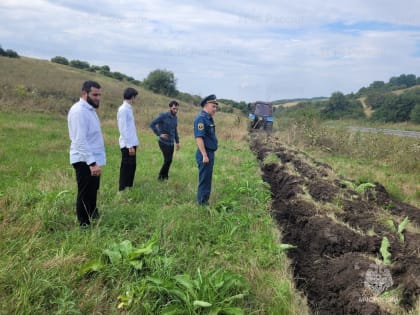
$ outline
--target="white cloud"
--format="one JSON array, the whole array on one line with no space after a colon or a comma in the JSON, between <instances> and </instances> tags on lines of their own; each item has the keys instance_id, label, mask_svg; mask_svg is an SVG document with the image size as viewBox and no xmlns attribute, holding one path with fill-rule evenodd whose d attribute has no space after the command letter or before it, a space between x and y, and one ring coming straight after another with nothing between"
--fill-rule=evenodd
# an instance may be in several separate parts
<instances>
[{"instance_id":1,"label":"white cloud","mask_svg":"<svg viewBox=\"0 0 420 315\"><path fill-rule=\"evenodd\" d=\"M0 19L2 23L0 30L1 46L12 49L23 55L48 59L58 55L71 59L83 60L96 65L109 65L112 71L119 71L141 80L151 71L158 68L173 71L178 80L178 88L182 91L204 95L215 93L220 97L247 101L302 97L327 96L335 91L354 92L376 80L387 80L392 76L404 73L415 73L420 67L419 45L420 39L420 21L417 17L420 7L418 0L407 0L402 4L388 0L354 0L342 3L331 0L278 1L270 0L263 2L245 0L240 2L214 0L205 2L181 0L174 3L167 0L125 0L115 1L36 0L26 3L19 1L3 0L0 6Z\"/></svg>"}]
</instances>

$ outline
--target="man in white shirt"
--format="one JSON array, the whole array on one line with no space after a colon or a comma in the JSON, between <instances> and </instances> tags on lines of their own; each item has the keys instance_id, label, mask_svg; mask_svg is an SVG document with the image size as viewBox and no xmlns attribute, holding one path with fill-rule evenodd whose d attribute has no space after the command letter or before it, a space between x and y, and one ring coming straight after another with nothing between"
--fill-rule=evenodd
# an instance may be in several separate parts
<instances>
[{"instance_id":1,"label":"man in white shirt","mask_svg":"<svg viewBox=\"0 0 420 315\"><path fill-rule=\"evenodd\" d=\"M132 188L136 169L136 150L139 143L132 106L134 103L139 92L133 88L129 87L123 92L123 103L119 108L117 114L117 119L120 136L119 139L119 144L122 156L120 168L119 187L119 191L124 190L127 186Z\"/></svg>"},{"instance_id":2,"label":"man in white shirt","mask_svg":"<svg viewBox=\"0 0 420 315\"><path fill-rule=\"evenodd\" d=\"M97 193L100 184L101 166L106 165L106 158L104 142L99 119L95 110L99 107L101 96L101 86L96 81L85 81L82 86L81 99L72 106L68 114L68 124L69 136L71 141L70 150L70 162L73 166L75 170L78 189L76 207L77 217L81 227L89 227L91 219L99 218L99 212L96 205L97 199Z\"/></svg>"}]
</instances>

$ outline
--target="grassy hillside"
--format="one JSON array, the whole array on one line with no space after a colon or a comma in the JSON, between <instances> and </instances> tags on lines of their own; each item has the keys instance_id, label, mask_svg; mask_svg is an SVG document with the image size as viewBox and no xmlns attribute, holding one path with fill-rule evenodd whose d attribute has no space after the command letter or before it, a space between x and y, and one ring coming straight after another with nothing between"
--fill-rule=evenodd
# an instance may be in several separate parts
<instances>
[{"instance_id":1,"label":"grassy hillside","mask_svg":"<svg viewBox=\"0 0 420 315\"><path fill-rule=\"evenodd\" d=\"M141 142L138 159L138 167L133 190L117 193L120 155L115 117L126 83L46 61L27 58L16 59L0 58L0 72L8 74L0 76L0 222L0 314L145 314L157 314L171 310L176 314L207 314L218 311L233 314L308 314L307 307L291 282L291 275L279 234L268 213L269 191L261 179L258 165L247 144L246 120L235 114L217 113L215 117L220 145L216 158L213 190L210 208L200 208L195 203L197 173L194 159L195 145L192 133L192 122L199 108L181 102L179 117L181 148L175 155L168 183L157 182L156 177L162 161L156 138L148 127L150 119L167 108L168 98L153 94L140 88L139 104L134 107ZM103 100L99 110L107 151L107 164L104 168L98 200L102 216L88 231L78 229L74 207L76 187L73 169L68 160L68 135L65 115L72 103L78 99L82 82L87 79L97 80L103 87Z\"/></svg>"}]
</instances>

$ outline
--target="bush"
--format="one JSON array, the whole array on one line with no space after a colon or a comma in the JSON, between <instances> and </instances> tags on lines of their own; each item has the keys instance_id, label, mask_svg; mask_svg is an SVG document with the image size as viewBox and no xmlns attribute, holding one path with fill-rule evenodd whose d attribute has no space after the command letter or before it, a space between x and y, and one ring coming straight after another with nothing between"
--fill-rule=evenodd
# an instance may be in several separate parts
<instances>
[{"instance_id":1,"label":"bush","mask_svg":"<svg viewBox=\"0 0 420 315\"><path fill-rule=\"evenodd\" d=\"M70 66L75 68L82 69L86 69L86 70L90 68L90 66L88 62L77 60L71 60L70 62Z\"/></svg>"},{"instance_id":2,"label":"bush","mask_svg":"<svg viewBox=\"0 0 420 315\"><path fill-rule=\"evenodd\" d=\"M123 74L119 72L113 72L112 75L112 77L120 81L122 81L126 76Z\"/></svg>"},{"instance_id":3,"label":"bush","mask_svg":"<svg viewBox=\"0 0 420 315\"><path fill-rule=\"evenodd\" d=\"M171 71L157 69L149 73L148 77L143 81L144 87L156 93L162 94L168 96L175 96L179 93L176 89L176 79L174 75Z\"/></svg>"},{"instance_id":4,"label":"bush","mask_svg":"<svg viewBox=\"0 0 420 315\"><path fill-rule=\"evenodd\" d=\"M19 56L17 52L10 49L4 50L0 45L0 56L3 56L11 58L19 58Z\"/></svg>"},{"instance_id":5,"label":"bush","mask_svg":"<svg viewBox=\"0 0 420 315\"><path fill-rule=\"evenodd\" d=\"M420 124L420 103L419 103L415 105L415 106L412 110L410 114L410 120L415 123Z\"/></svg>"},{"instance_id":6,"label":"bush","mask_svg":"<svg viewBox=\"0 0 420 315\"><path fill-rule=\"evenodd\" d=\"M415 93L405 93L399 96L391 94L387 95L383 98L381 103L377 104L376 109L372 116L372 120L387 122L401 122L410 120L410 114L413 109L416 105L420 103L420 96Z\"/></svg>"},{"instance_id":7,"label":"bush","mask_svg":"<svg viewBox=\"0 0 420 315\"><path fill-rule=\"evenodd\" d=\"M337 119L348 118L355 119L364 118L363 107L360 101L347 97L341 92L336 92L331 95L330 99L327 103L325 108L321 111L322 117L326 119L333 119L333 120Z\"/></svg>"},{"instance_id":8,"label":"bush","mask_svg":"<svg viewBox=\"0 0 420 315\"><path fill-rule=\"evenodd\" d=\"M64 57L60 56L57 56L53 58L52 57L51 62L52 62L65 65L69 65L69 61Z\"/></svg>"}]
</instances>

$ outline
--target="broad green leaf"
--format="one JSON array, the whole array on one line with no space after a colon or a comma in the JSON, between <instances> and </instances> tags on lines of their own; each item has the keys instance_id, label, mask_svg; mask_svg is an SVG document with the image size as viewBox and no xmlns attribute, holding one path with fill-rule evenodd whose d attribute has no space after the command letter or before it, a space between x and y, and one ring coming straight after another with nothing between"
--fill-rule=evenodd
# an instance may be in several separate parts
<instances>
[{"instance_id":1,"label":"broad green leaf","mask_svg":"<svg viewBox=\"0 0 420 315\"><path fill-rule=\"evenodd\" d=\"M155 243L155 241L151 241L148 245L142 248L133 249L130 254L130 260L132 260L141 257L139 256L147 255L151 254L153 251L153 246Z\"/></svg>"},{"instance_id":2,"label":"broad green leaf","mask_svg":"<svg viewBox=\"0 0 420 315\"><path fill-rule=\"evenodd\" d=\"M356 189L356 185L352 182L345 180L341 180L340 183L347 187L351 188L352 189Z\"/></svg>"},{"instance_id":3,"label":"broad green leaf","mask_svg":"<svg viewBox=\"0 0 420 315\"><path fill-rule=\"evenodd\" d=\"M283 244L283 243L279 245L280 252L281 251L285 251L285 250L297 248L297 246L289 244Z\"/></svg>"},{"instance_id":4,"label":"broad green leaf","mask_svg":"<svg viewBox=\"0 0 420 315\"><path fill-rule=\"evenodd\" d=\"M184 275L178 275L174 276L175 281L184 288L185 288L190 295L195 299L197 298L197 294L196 289L198 288L194 285L196 284L194 280L191 279L190 275L186 274L182 274Z\"/></svg>"},{"instance_id":5,"label":"broad green leaf","mask_svg":"<svg viewBox=\"0 0 420 315\"><path fill-rule=\"evenodd\" d=\"M404 220L398 225L398 233L403 233L403 232L408 224L409 223L409 219L407 215Z\"/></svg>"},{"instance_id":6,"label":"broad green leaf","mask_svg":"<svg viewBox=\"0 0 420 315\"><path fill-rule=\"evenodd\" d=\"M397 232L397 230L394 223L392 219L389 219L385 221L386 225L390 228L392 232Z\"/></svg>"},{"instance_id":7,"label":"broad green leaf","mask_svg":"<svg viewBox=\"0 0 420 315\"><path fill-rule=\"evenodd\" d=\"M191 303L189 298L188 297L182 290L175 288L168 290L168 294L172 297L176 297L180 300L187 305Z\"/></svg>"},{"instance_id":8,"label":"broad green leaf","mask_svg":"<svg viewBox=\"0 0 420 315\"><path fill-rule=\"evenodd\" d=\"M107 249L103 251L103 253L109 260L111 264L117 264L121 262L122 260L122 256L119 250L115 250Z\"/></svg>"},{"instance_id":9,"label":"broad green leaf","mask_svg":"<svg viewBox=\"0 0 420 315\"><path fill-rule=\"evenodd\" d=\"M125 240L119 244L119 248L118 248L123 258L129 257L129 256L133 249L132 243L128 240Z\"/></svg>"},{"instance_id":10,"label":"broad green leaf","mask_svg":"<svg viewBox=\"0 0 420 315\"><path fill-rule=\"evenodd\" d=\"M370 183L364 183L357 186L356 191L360 193L362 193L366 191L366 190L370 188L374 188L375 186L374 184Z\"/></svg>"},{"instance_id":11,"label":"broad green leaf","mask_svg":"<svg viewBox=\"0 0 420 315\"><path fill-rule=\"evenodd\" d=\"M224 302L229 302L233 300L243 299L245 295L243 294L238 294L233 296L232 296L225 299Z\"/></svg>"},{"instance_id":12,"label":"broad green leaf","mask_svg":"<svg viewBox=\"0 0 420 315\"><path fill-rule=\"evenodd\" d=\"M164 280L160 278L147 276L146 279L147 281L151 282L156 285L163 285L164 281Z\"/></svg>"},{"instance_id":13,"label":"broad green leaf","mask_svg":"<svg viewBox=\"0 0 420 315\"><path fill-rule=\"evenodd\" d=\"M131 291L127 291L125 295L122 295L118 296L118 301L120 302L117 307L119 309L125 308L129 308L132 304L134 299L134 293Z\"/></svg>"},{"instance_id":14,"label":"broad green leaf","mask_svg":"<svg viewBox=\"0 0 420 315\"><path fill-rule=\"evenodd\" d=\"M128 263L137 270L142 270L143 266L143 261L141 260L132 260Z\"/></svg>"},{"instance_id":15,"label":"broad green leaf","mask_svg":"<svg viewBox=\"0 0 420 315\"><path fill-rule=\"evenodd\" d=\"M195 300L193 303L194 306L206 308L209 307L213 306L212 305L211 303L205 301Z\"/></svg>"},{"instance_id":16,"label":"broad green leaf","mask_svg":"<svg viewBox=\"0 0 420 315\"><path fill-rule=\"evenodd\" d=\"M388 241L387 237L383 237L381 244L380 250L381 256L382 254L384 264L387 265L391 264L391 254L388 250L390 246L389 239Z\"/></svg>"},{"instance_id":17,"label":"broad green leaf","mask_svg":"<svg viewBox=\"0 0 420 315\"><path fill-rule=\"evenodd\" d=\"M98 272L104 268L104 264L99 260L93 260L95 261L91 261L83 265L80 270L80 274L82 275L86 275L91 273Z\"/></svg>"}]
</instances>

